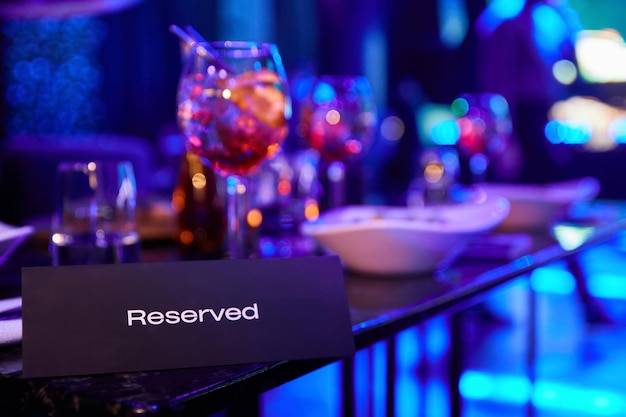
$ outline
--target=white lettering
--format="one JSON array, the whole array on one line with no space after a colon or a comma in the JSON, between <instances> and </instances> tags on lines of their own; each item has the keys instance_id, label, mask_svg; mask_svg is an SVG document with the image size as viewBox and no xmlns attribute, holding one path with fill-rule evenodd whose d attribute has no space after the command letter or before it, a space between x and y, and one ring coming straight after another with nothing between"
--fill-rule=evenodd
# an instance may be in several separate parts
<instances>
[{"instance_id":1,"label":"white lettering","mask_svg":"<svg viewBox=\"0 0 626 417\"><path fill-rule=\"evenodd\" d=\"M210 321L209 318L216 322L221 322L223 318L230 321L237 321L241 319L250 320L259 320L259 310L257 302L251 305L242 308L234 307L223 307L218 310L210 308L196 310L188 309L180 311L174 310L170 310L163 312L157 310L148 312L144 310L140 309L127 310L127 325L130 327L137 324L144 326L148 325L152 325L156 326L165 323L172 325L178 324L182 322L190 324L197 322L205 322L205 318Z\"/></svg>"},{"instance_id":2,"label":"white lettering","mask_svg":"<svg viewBox=\"0 0 626 417\"><path fill-rule=\"evenodd\" d=\"M240 309L239 309L235 307L231 307L226 310L226 318L231 321L235 321L240 319L242 314Z\"/></svg>"},{"instance_id":3,"label":"white lettering","mask_svg":"<svg viewBox=\"0 0 626 417\"><path fill-rule=\"evenodd\" d=\"M170 310L165 313L166 321L169 324L176 324L180 322L180 315L178 311Z\"/></svg>"},{"instance_id":4,"label":"white lettering","mask_svg":"<svg viewBox=\"0 0 626 417\"><path fill-rule=\"evenodd\" d=\"M133 321L137 321L141 322L141 324L145 326L146 322L145 318L146 314L145 310L127 310L127 318L128 326L132 326L133 325Z\"/></svg>"},{"instance_id":5,"label":"white lettering","mask_svg":"<svg viewBox=\"0 0 626 417\"><path fill-rule=\"evenodd\" d=\"M158 311L153 311L149 313L148 312L147 319L148 323L152 325L157 325L162 324L164 320L164 314Z\"/></svg>"},{"instance_id":6,"label":"white lettering","mask_svg":"<svg viewBox=\"0 0 626 417\"><path fill-rule=\"evenodd\" d=\"M252 306L244 307L242 311L242 316L247 320L259 319L258 306L255 302ZM249 317L248 313L250 312L252 313Z\"/></svg>"},{"instance_id":7,"label":"white lettering","mask_svg":"<svg viewBox=\"0 0 626 417\"><path fill-rule=\"evenodd\" d=\"M204 322L204 318L205 314L210 312L211 311L213 310L209 309L200 309L202 310L198 310L198 321L200 322Z\"/></svg>"},{"instance_id":8,"label":"white lettering","mask_svg":"<svg viewBox=\"0 0 626 417\"><path fill-rule=\"evenodd\" d=\"M197 321L198 319L198 314L196 311L192 310L185 310L181 312L180 317L183 322L188 323L193 323Z\"/></svg>"},{"instance_id":9,"label":"white lettering","mask_svg":"<svg viewBox=\"0 0 626 417\"><path fill-rule=\"evenodd\" d=\"M221 321L225 309L223 308L221 308L218 315L216 315L214 310L213 309L209 309L210 314L212 315L215 321Z\"/></svg>"}]
</instances>

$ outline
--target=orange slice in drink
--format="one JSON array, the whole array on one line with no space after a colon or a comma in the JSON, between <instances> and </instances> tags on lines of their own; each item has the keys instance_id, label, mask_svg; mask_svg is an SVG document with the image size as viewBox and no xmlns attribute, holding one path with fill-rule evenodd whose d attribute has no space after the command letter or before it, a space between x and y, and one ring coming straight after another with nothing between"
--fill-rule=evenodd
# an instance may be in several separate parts
<instances>
[{"instance_id":1,"label":"orange slice in drink","mask_svg":"<svg viewBox=\"0 0 626 417\"><path fill-rule=\"evenodd\" d=\"M268 125L273 128L277 128L286 124L285 115L286 99L285 94L281 89L280 79L277 74L272 71L266 69L262 69L258 71L250 71L230 80L228 87L230 91L230 95L229 99L242 110L249 112L258 120Z\"/></svg>"}]
</instances>

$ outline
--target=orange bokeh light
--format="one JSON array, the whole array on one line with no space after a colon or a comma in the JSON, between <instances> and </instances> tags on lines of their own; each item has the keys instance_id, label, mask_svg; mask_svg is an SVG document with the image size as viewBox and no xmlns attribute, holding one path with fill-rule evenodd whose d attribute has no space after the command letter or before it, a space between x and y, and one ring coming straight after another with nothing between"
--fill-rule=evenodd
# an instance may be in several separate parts
<instances>
[{"instance_id":1,"label":"orange bokeh light","mask_svg":"<svg viewBox=\"0 0 626 417\"><path fill-rule=\"evenodd\" d=\"M306 219L310 221L312 220L316 220L319 216L319 207L317 201L313 200L308 200L305 204L304 214Z\"/></svg>"},{"instance_id":2,"label":"orange bokeh light","mask_svg":"<svg viewBox=\"0 0 626 417\"><path fill-rule=\"evenodd\" d=\"M262 222L263 217L261 212L259 211L261 210L254 208L256 209L251 209L248 213L246 219L249 226L255 228L260 226Z\"/></svg>"}]
</instances>

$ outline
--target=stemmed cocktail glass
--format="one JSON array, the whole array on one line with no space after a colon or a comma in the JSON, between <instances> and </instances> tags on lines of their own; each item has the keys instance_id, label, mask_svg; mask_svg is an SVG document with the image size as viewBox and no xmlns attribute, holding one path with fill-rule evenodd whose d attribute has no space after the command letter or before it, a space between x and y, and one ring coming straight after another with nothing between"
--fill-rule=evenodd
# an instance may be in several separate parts
<instances>
[{"instance_id":1,"label":"stemmed cocktail glass","mask_svg":"<svg viewBox=\"0 0 626 417\"><path fill-rule=\"evenodd\" d=\"M367 78L363 76L337 75L324 75L316 78L306 100L302 103L301 118L301 132L310 147L318 151L326 167L329 187L328 198L329 207L341 206L346 203L345 164L355 162L362 158L372 144L377 121L376 106L371 86Z\"/></svg>"},{"instance_id":2,"label":"stemmed cocktail glass","mask_svg":"<svg viewBox=\"0 0 626 417\"><path fill-rule=\"evenodd\" d=\"M178 108L177 117L183 132L188 150L200 156L203 163L211 166L217 174L226 177L228 236L229 258L245 258L243 230L246 210L240 206L245 201L247 185L246 176L264 161L276 153L288 130L287 122L291 112L285 72L277 46L269 43L218 41L193 43L185 58L177 95Z\"/></svg>"}]
</instances>

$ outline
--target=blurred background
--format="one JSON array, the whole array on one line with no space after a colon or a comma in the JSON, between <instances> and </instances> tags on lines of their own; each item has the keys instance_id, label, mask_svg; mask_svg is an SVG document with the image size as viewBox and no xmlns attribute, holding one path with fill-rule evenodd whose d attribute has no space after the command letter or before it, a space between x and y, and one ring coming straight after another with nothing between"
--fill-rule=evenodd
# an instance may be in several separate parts
<instances>
[{"instance_id":1,"label":"blurred background","mask_svg":"<svg viewBox=\"0 0 626 417\"><path fill-rule=\"evenodd\" d=\"M50 213L56 164L62 159L109 158L129 159L135 167L140 203L162 209L166 218L171 215L169 204L186 153L176 119L176 92L181 66L180 42L167 28L172 24L191 25L207 39L257 40L277 43L288 72L294 111L286 147L306 147L299 133L298 106L308 92L310 76L322 74L362 74L369 78L378 104L378 127L373 147L360 163L358 192L349 200L380 204L404 204L421 149L434 146L455 146L462 161L460 181L473 182L468 155L485 149L459 119L459 98L486 93L501 95L497 110L507 112L511 130L492 156L484 177L488 181L545 183L593 175L601 181L600 199L626 199L626 48L624 44L626 3L621 0L47 0L0 0L0 221L20 225ZM596 331L582 344L581 306L574 294L574 279L562 264L537 271L550 274L552 287L536 292L552 301L539 330L545 344L541 364L567 372L560 384L545 387L543 415L623 415L625 387L617 369L624 369L623 328L616 335ZM398 370L398 415L447 415L448 398L440 392L441 359L448 348L447 323L435 320L401 335L397 346L408 373ZM264 399L268 415L286 415L298 403L298 415L338 415L339 406L335 387L341 382L337 364L307 378L313 378L269 392ZM487 407L470 415L526 415L522 406L528 400L527 379L497 379L506 373L464 373L463 397L480 403L487 395L479 389L487 383L503 387ZM522 326L493 325L492 330L469 342L468 352L475 352L477 370L498 353L519 351ZM386 352L378 345L356 355L357 373L365 369L371 378L357 387L362 415L384 415L375 409L381 389L378 366ZM424 378L429 402L414 400L415 364L428 357L436 376ZM624 266L603 252L595 251L589 264L599 269L611 267L610 276L623 274ZM618 290L596 296L610 298L623 321L625 291L622 279L615 279ZM500 299L499 306L516 321L516 306L523 304ZM499 372L519 365L495 360L492 364ZM312 404L311 386L320 394L322 404ZM612 374L607 391L596 390ZM305 414L307 408L332 412ZM506 294L520 297L517 286Z\"/></svg>"},{"instance_id":2,"label":"blurred background","mask_svg":"<svg viewBox=\"0 0 626 417\"><path fill-rule=\"evenodd\" d=\"M471 144L472 137L459 130L452 102L462 94L487 92L502 95L507 101L512 127L511 135L490 164L487 180L538 183L592 175L602 182L601 198L623 198L626 194L622 180L626 117L624 111L626 54L621 33L626 29L619 17L626 7L620 1L560 0L430 0L426 1L332 0L91 0L5 0L0 3L1 50L0 77L0 221L18 224L46 209L51 198L51 174L58 160L69 155L122 155L134 162L140 195L171 195L184 149L175 117L176 89L181 67L180 41L168 31L169 24L192 25L207 39L244 39L274 42L279 46L288 73L295 110L306 91L306 80L310 75L341 73L364 74L371 80L378 107L379 121L375 144L363 161L363 193L355 198L364 202L402 204L420 147L445 144ZM303 146L298 133L298 118L295 112L287 144ZM462 170L462 181L470 175Z\"/></svg>"}]
</instances>

